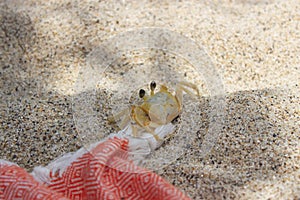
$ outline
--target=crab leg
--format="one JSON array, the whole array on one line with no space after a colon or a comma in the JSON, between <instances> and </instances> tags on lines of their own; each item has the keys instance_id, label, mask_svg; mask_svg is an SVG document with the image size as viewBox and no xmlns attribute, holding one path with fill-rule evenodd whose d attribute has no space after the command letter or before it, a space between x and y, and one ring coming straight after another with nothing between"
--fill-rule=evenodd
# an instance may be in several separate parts
<instances>
[{"instance_id":1,"label":"crab leg","mask_svg":"<svg viewBox=\"0 0 300 200\"><path fill-rule=\"evenodd\" d=\"M156 141L161 141L162 139L150 128L146 126L140 126L145 130L147 131L145 132L152 134ZM132 132L132 136L134 137L138 137L138 132L137 128L138 129L136 124L131 124Z\"/></svg>"},{"instance_id":2,"label":"crab leg","mask_svg":"<svg viewBox=\"0 0 300 200\"><path fill-rule=\"evenodd\" d=\"M120 126L121 129L123 129L127 126L131 119L130 116L126 115L125 116L121 122L119 126Z\"/></svg>"},{"instance_id":3,"label":"crab leg","mask_svg":"<svg viewBox=\"0 0 300 200\"><path fill-rule=\"evenodd\" d=\"M146 126L144 127L143 127L148 133L152 134L156 141L161 141L161 138L154 132L156 131L154 131L148 127Z\"/></svg>"},{"instance_id":4,"label":"crab leg","mask_svg":"<svg viewBox=\"0 0 300 200\"><path fill-rule=\"evenodd\" d=\"M108 118L109 123L110 122L114 122L115 123L124 116L124 118L122 119L120 124L119 125L120 128L123 129L124 129L129 122L130 122L129 109L125 109L121 111L120 112L113 116Z\"/></svg>"},{"instance_id":5,"label":"crab leg","mask_svg":"<svg viewBox=\"0 0 300 200\"><path fill-rule=\"evenodd\" d=\"M189 95L193 98L195 98L195 96L199 97L200 96L199 91L196 85L188 82L182 81L178 83L176 88L175 95L176 98L180 106L180 108L182 108L183 96L183 91ZM192 92L188 89L186 88L190 88L195 90L197 94L195 95L196 94Z\"/></svg>"},{"instance_id":6,"label":"crab leg","mask_svg":"<svg viewBox=\"0 0 300 200\"><path fill-rule=\"evenodd\" d=\"M132 135L133 137L137 137L137 127L133 124L131 124L132 131Z\"/></svg>"},{"instance_id":7,"label":"crab leg","mask_svg":"<svg viewBox=\"0 0 300 200\"><path fill-rule=\"evenodd\" d=\"M195 93L194 95L190 90L189 90L185 88L184 87L184 86L192 89L196 91L197 95L196 96L198 96L199 98L200 94L199 91L196 85L192 83L184 81L181 81L177 84L180 86L181 86L186 93L193 97L195 97Z\"/></svg>"}]
</instances>

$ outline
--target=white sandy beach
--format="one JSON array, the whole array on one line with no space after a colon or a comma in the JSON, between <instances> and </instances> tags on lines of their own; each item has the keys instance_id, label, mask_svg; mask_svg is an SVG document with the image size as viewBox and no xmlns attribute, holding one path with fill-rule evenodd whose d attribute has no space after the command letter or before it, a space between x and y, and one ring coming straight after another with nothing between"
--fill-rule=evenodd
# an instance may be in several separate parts
<instances>
[{"instance_id":1,"label":"white sandy beach","mask_svg":"<svg viewBox=\"0 0 300 200\"><path fill-rule=\"evenodd\" d=\"M75 151L86 144L116 131L115 127L107 123L107 117L135 98L136 91L154 79L159 83L165 82L172 86L177 81L182 79L196 84L201 92L200 102L194 107L186 107L186 114L176 121L181 128L177 133L186 136L181 145L188 141L182 155L175 156L173 162L154 170L170 182L185 192L193 199L300 199L300 193L300 70L300 1L268 0L170 1L101 1L87 0L81 1L63 0L39 1L0 0L0 136L1 158L14 162L30 171L36 165L45 165L58 156L66 152ZM111 50L106 52L110 60L108 68L98 68L90 74L91 70L87 67L91 52L128 31L142 30L152 28L178 34L201 47L206 56L202 59L210 59L210 65L202 65L204 72L199 74L191 60L184 58L183 54L189 55L193 58L200 54L190 46L180 45L184 52L145 48L126 52L119 55L118 48L124 48L121 43L115 44L107 43ZM215 104L209 104L220 97L220 93L211 91L208 80L215 74L204 74L213 68L218 75L225 106L221 113L223 122L218 128L217 139L212 150L203 158L200 151L207 132L213 123L209 117ZM166 157L174 143L168 140L158 154ZM77 120L85 114L97 113L96 122ZM79 81L81 73L95 77L90 79L91 85ZM164 46L169 41L166 35L166 39L158 38L156 45ZM79 99L87 100L79 107L73 104ZM133 35L131 44L142 45ZM177 37L178 45L184 39ZM88 101L89 97L94 96L94 101ZM153 47L149 43L144 47Z\"/></svg>"}]
</instances>

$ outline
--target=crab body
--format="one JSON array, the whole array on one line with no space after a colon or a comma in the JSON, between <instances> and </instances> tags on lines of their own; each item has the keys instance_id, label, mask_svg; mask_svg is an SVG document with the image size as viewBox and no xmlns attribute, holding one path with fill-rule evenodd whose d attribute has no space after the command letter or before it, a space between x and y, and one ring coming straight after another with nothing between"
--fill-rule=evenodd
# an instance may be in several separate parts
<instances>
[{"instance_id":1,"label":"crab body","mask_svg":"<svg viewBox=\"0 0 300 200\"><path fill-rule=\"evenodd\" d=\"M155 133L155 129L159 126L164 125L169 123L173 120L181 113L182 109L182 101L183 91L191 95L192 97L196 95L186 88L190 88L195 90L197 95L199 96L199 92L197 87L193 84L185 82L178 83L175 90L175 94L172 94L165 85L161 85L159 91L155 93L156 84L153 80L150 84L150 88L151 90L150 95L146 94L145 90L141 89L139 93L140 98L143 98L144 102L140 105L132 105L130 111L129 115L123 111L116 115L115 118L121 118L124 114L126 115L123 119L120 126L123 128L131 121L131 124L133 132L132 135L137 136L138 129L143 129L150 133L154 136L156 140L161 140Z\"/></svg>"},{"instance_id":2,"label":"crab body","mask_svg":"<svg viewBox=\"0 0 300 200\"><path fill-rule=\"evenodd\" d=\"M158 92L151 96L144 97L144 101L141 105L137 106L132 106L131 118L135 120L140 126L145 126L156 127L156 125L162 125L170 123L170 122L180 114L181 110L181 105L175 96L170 92L164 89L160 89L162 90Z\"/></svg>"}]
</instances>

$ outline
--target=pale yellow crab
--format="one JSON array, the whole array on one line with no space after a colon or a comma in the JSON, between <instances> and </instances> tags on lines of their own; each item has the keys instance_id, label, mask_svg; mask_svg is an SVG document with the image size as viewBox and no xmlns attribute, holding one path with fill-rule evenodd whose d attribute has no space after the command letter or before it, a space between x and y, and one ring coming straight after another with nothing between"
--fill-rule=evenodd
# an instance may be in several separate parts
<instances>
[{"instance_id":1,"label":"pale yellow crab","mask_svg":"<svg viewBox=\"0 0 300 200\"><path fill-rule=\"evenodd\" d=\"M161 139L156 135L155 130L158 126L164 125L169 123L177 117L182 112L182 107L183 91L192 96L199 96L199 91L196 85L186 82L180 82L176 84L175 94L172 94L165 85L161 85L159 91L155 93L156 84L153 80L150 84L150 95L146 94L145 90L141 89L139 93L140 98L143 98L144 102L140 105L132 105L129 111L127 110L122 111L114 116L115 121L120 119L124 116L121 121L120 128L123 129L131 122L132 132L132 136L137 136L137 128L142 128L153 135L157 141ZM193 89L196 93L196 94L189 90L188 88Z\"/></svg>"}]
</instances>

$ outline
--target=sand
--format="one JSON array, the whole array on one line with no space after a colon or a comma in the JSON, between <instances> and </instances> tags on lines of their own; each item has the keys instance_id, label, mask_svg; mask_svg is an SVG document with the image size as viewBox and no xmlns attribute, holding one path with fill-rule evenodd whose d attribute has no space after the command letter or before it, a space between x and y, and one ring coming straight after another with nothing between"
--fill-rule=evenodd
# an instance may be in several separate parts
<instances>
[{"instance_id":1,"label":"sand","mask_svg":"<svg viewBox=\"0 0 300 200\"><path fill-rule=\"evenodd\" d=\"M185 97L183 114L174 122L178 127L175 137L179 138L180 153L170 154L172 162L159 165L175 145L171 137L152 158L157 162L151 169L185 192L193 199L300 199L300 193L300 125L300 71L299 67L300 37L300 1L271 0L267 1L244 0L228 1L118 1L65 1L2 0L0 10L0 136L1 158L14 162L30 171L36 165L45 165L61 154L76 150L117 130L115 126L107 123L107 117L136 100L138 88L145 87L153 78L159 83L165 82L174 90L177 81L182 79L196 84L201 92L198 103L190 103L189 97ZM120 54L119 50L133 44L144 45L138 40L132 35L131 40L123 39L123 43L113 44L114 38L120 38L125 31L150 30L145 28L155 28L156 32L171 33L158 37L156 45L167 49L134 49ZM108 58L95 57L98 64L109 63L108 69L97 66L94 72L88 63L94 58L92 53L104 45ZM213 148L209 150L205 157L202 150L210 130L216 130L213 134ZM196 57L202 64L202 74L193 66L198 63L191 60ZM209 82L216 74L218 86L216 92L210 84L215 82ZM201 54L187 43L191 41L201 47ZM211 117L213 113L217 114L222 123L218 124ZM168 51L177 40L179 46L175 46L175 51ZM183 36L174 39L173 33ZM222 104L214 108L222 100Z\"/></svg>"}]
</instances>

